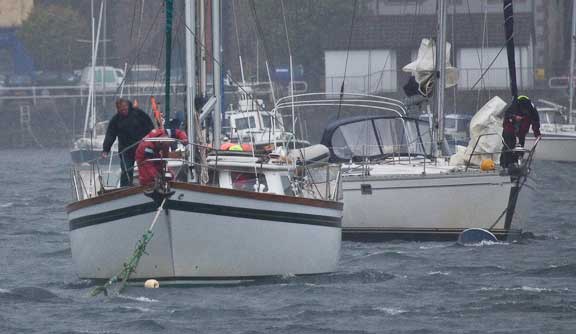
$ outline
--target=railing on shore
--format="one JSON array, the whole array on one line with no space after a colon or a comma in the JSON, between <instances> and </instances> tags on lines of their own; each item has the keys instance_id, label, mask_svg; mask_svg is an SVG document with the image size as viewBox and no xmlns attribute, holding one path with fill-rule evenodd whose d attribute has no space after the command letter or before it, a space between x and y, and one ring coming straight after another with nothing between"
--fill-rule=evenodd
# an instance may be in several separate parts
<instances>
[{"instance_id":1,"label":"railing on shore","mask_svg":"<svg viewBox=\"0 0 576 334\"><path fill-rule=\"evenodd\" d=\"M17 101L35 104L44 99L62 99L79 98L82 104L85 102L89 91L89 86L25 86L21 87L0 87L0 101ZM116 89L105 91L97 89L95 93L96 97L108 96L113 97L119 96L121 90L123 96L132 97L148 97L152 95L157 96L163 96L165 92L164 87L160 84L154 85L125 85L122 90ZM185 95L185 84L171 84L171 91L173 95Z\"/></svg>"}]
</instances>

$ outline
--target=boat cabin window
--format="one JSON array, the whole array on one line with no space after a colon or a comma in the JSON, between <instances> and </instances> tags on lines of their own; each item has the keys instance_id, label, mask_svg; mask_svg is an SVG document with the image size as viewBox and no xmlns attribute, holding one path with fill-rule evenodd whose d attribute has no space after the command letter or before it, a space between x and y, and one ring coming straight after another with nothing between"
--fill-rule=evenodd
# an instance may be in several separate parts
<instances>
[{"instance_id":1,"label":"boat cabin window","mask_svg":"<svg viewBox=\"0 0 576 334\"><path fill-rule=\"evenodd\" d=\"M272 127L272 120L270 116L264 115L262 116L263 128L266 128L271 129Z\"/></svg>"},{"instance_id":2,"label":"boat cabin window","mask_svg":"<svg viewBox=\"0 0 576 334\"><path fill-rule=\"evenodd\" d=\"M457 131L457 120L455 119L445 118L445 127L446 129L450 129L456 131Z\"/></svg>"},{"instance_id":3,"label":"boat cabin window","mask_svg":"<svg viewBox=\"0 0 576 334\"><path fill-rule=\"evenodd\" d=\"M458 121L458 126L457 131L461 131L468 132L470 127L471 119L462 119Z\"/></svg>"},{"instance_id":4,"label":"boat cabin window","mask_svg":"<svg viewBox=\"0 0 576 334\"><path fill-rule=\"evenodd\" d=\"M429 126L427 122L413 119L401 118L369 118L341 125L335 130L330 140L331 147L337 159L342 160L350 160L359 161L377 159L382 157L402 155L426 155L431 153L432 141Z\"/></svg>"},{"instance_id":5,"label":"boat cabin window","mask_svg":"<svg viewBox=\"0 0 576 334\"><path fill-rule=\"evenodd\" d=\"M233 189L249 191L258 191L258 183L260 187L260 192L268 192L268 187L265 176L261 174L256 175L255 173L245 172L231 172L231 176L232 184Z\"/></svg>"},{"instance_id":6,"label":"boat cabin window","mask_svg":"<svg viewBox=\"0 0 576 334\"><path fill-rule=\"evenodd\" d=\"M295 195L293 190L292 187L290 180L288 176L281 176L281 182L284 194L289 196L293 196Z\"/></svg>"},{"instance_id":7,"label":"boat cabin window","mask_svg":"<svg viewBox=\"0 0 576 334\"><path fill-rule=\"evenodd\" d=\"M249 116L251 117L247 117L239 118L235 119L235 125L237 130L242 130L247 129L256 128L256 122L254 116Z\"/></svg>"}]
</instances>

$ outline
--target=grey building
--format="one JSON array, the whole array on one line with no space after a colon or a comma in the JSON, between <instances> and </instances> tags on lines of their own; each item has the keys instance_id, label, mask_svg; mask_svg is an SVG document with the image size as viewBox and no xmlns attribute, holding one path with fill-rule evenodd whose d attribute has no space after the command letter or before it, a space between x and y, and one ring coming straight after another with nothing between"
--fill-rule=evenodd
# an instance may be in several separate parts
<instances>
[{"instance_id":1,"label":"grey building","mask_svg":"<svg viewBox=\"0 0 576 334\"><path fill-rule=\"evenodd\" d=\"M343 30L325 45L325 91L338 90L344 74L344 64L348 55L348 65L346 71L346 85L349 91L381 94L398 92L409 76L401 71L402 67L415 59L420 41L424 38L436 38L436 0L371 0L366 3L365 10L354 26L348 52L348 26L342 26ZM453 0L448 2L447 39L452 45L450 58L453 65L459 68L458 90L484 89L508 89L507 57L506 59L502 0ZM541 64L536 62L535 54L537 49L535 37L534 0L514 0L516 60L518 71L518 82L521 89L530 89L536 86L539 78L534 76Z\"/></svg>"}]
</instances>

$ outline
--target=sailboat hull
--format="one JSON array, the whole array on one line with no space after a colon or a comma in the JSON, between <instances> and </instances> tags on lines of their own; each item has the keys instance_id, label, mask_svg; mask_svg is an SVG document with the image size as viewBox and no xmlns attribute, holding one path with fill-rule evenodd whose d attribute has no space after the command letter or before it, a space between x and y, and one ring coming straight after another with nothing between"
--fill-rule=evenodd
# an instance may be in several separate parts
<instances>
[{"instance_id":1,"label":"sailboat hull","mask_svg":"<svg viewBox=\"0 0 576 334\"><path fill-rule=\"evenodd\" d=\"M154 235L138 265L131 279L153 278L171 280L222 280L290 274L313 274L335 271L339 257L342 207L341 203L310 200L277 195L239 191L186 184L173 184L174 194L168 201L153 230ZM70 232L72 255L79 276L83 278L106 279L116 274L131 255L138 241L152 222L158 206L144 194L144 188L138 187L101 196L93 200L80 201L69 206Z\"/></svg>"},{"instance_id":2,"label":"sailboat hull","mask_svg":"<svg viewBox=\"0 0 576 334\"><path fill-rule=\"evenodd\" d=\"M505 213L513 185L509 176L501 176L496 173L452 173L454 174L378 176L352 176L344 177L343 184L345 211L343 222L343 239L364 241L397 239L414 240L456 240L460 232L469 228L481 228L488 229L502 239L512 234L519 234L521 229L505 227Z\"/></svg>"},{"instance_id":3,"label":"sailboat hull","mask_svg":"<svg viewBox=\"0 0 576 334\"><path fill-rule=\"evenodd\" d=\"M544 133L537 147L534 155L534 159L539 160L557 161L576 162L576 133L573 135L564 135L548 134ZM535 141L535 137L526 137L525 147L529 149L533 147Z\"/></svg>"}]
</instances>

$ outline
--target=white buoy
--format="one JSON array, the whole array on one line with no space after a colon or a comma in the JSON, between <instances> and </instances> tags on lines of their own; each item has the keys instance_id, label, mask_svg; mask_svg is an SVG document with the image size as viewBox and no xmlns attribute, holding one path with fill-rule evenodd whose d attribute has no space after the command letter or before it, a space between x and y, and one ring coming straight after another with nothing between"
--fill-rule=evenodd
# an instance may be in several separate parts
<instances>
[{"instance_id":1,"label":"white buoy","mask_svg":"<svg viewBox=\"0 0 576 334\"><path fill-rule=\"evenodd\" d=\"M153 279L149 279L147 280L146 280L144 285L146 289L147 288L159 288L159 282L157 280Z\"/></svg>"}]
</instances>

